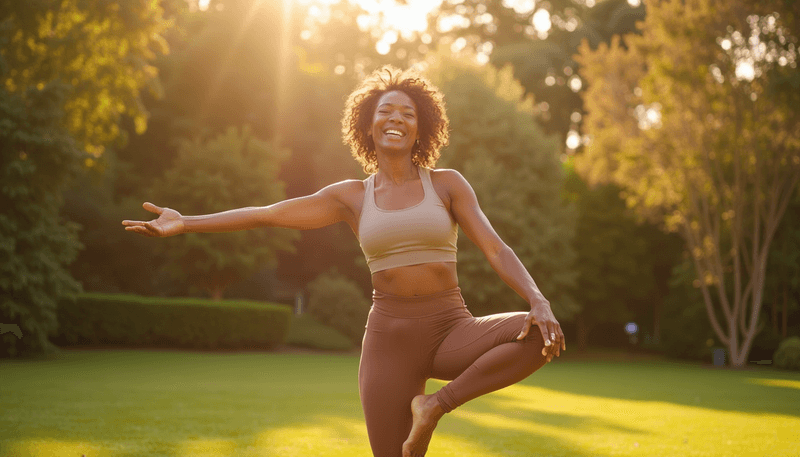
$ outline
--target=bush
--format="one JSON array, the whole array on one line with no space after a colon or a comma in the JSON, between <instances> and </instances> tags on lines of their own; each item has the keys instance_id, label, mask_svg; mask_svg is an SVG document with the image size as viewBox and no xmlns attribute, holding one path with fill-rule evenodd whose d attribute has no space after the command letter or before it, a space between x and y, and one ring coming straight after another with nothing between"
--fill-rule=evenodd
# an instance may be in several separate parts
<instances>
[{"instance_id":1,"label":"bush","mask_svg":"<svg viewBox=\"0 0 800 457\"><path fill-rule=\"evenodd\" d=\"M782 340L781 335L771 327L765 328L755 336L748 356L748 361L755 361L772 359L774 354L777 350Z\"/></svg>"},{"instance_id":2,"label":"bush","mask_svg":"<svg viewBox=\"0 0 800 457\"><path fill-rule=\"evenodd\" d=\"M295 316L292 320L286 341L288 345L315 349L339 351L347 351L353 349L354 345L350 339L337 330L318 322L314 317L309 314L304 314L299 316Z\"/></svg>"},{"instance_id":3,"label":"bush","mask_svg":"<svg viewBox=\"0 0 800 457\"><path fill-rule=\"evenodd\" d=\"M314 279L308 286L309 298L308 303L309 311L318 321L335 329L347 336L350 341L359 346L363 336L370 304L359 287L355 282L340 274L333 268Z\"/></svg>"},{"instance_id":4,"label":"bush","mask_svg":"<svg viewBox=\"0 0 800 457\"><path fill-rule=\"evenodd\" d=\"M800 370L800 337L795 336L784 339L775 353L773 359L775 366L782 368L793 370Z\"/></svg>"},{"instance_id":5,"label":"bush","mask_svg":"<svg viewBox=\"0 0 800 457\"><path fill-rule=\"evenodd\" d=\"M96 345L100 346L117 345L145 347L211 349L267 349L281 344L285 341L291 317L291 308L281 305L239 300L214 301L202 299L145 297L119 294L96 294L89 293L80 295L74 303L62 302L58 310L59 333L53 342L60 345Z\"/></svg>"}]
</instances>

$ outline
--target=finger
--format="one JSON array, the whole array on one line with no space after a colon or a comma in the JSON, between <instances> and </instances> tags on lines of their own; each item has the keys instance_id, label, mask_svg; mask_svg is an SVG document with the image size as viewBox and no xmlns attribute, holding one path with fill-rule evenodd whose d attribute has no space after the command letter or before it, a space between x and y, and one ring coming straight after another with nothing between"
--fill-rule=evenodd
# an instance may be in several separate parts
<instances>
[{"instance_id":1,"label":"finger","mask_svg":"<svg viewBox=\"0 0 800 457\"><path fill-rule=\"evenodd\" d=\"M532 324L531 323L530 319L526 317L525 321L524 321L522 330L518 336L517 339L518 340L522 339L526 337Z\"/></svg>"},{"instance_id":2,"label":"finger","mask_svg":"<svg viewBox=\"0 0 800 457\"><path fill-rule=\"evenodd\" d=\"M552 354L557 357L560 356L561 340L562 337L559 325L556 323L552 325L551 337L552 335L554 340L553 350Z\"/></svg>"},{"instance_id":3,"label":"finger","mask_svg":"<svg viewBox=\"0 0 800 457\"><path fill-rule=\"evenodd\" d=\"M158 214L162 214L164 209L153 204L149 202L144 202L143 204L143 208L148 211Z\"/></svg>"},{"instance_id":4,"label":"finger","mask_svg":"<svg viewBox=\"0 0 800 457\"><path fill-rule=\"evenodd\" d=\"M142 225L143 223L143 221L123 220L122 223L122 225L129 226L135 226Z\"/></svg>"},{"instance_id":5,"label":"finger","mask_svg":"<svg viewBox=\"0 0 800 457\"><path fill-rule=\"evenodd\" d=\"M553 341L550 337L550 333L547 327L547 323L539 323L539 327L542 334L543 339L545 347L549 348L549 347L553 345Z\"/></svg>"},{"instance_id":6,"label":"finger","mask_svg":"<svg viewBox=\"0 0 800 457\"><path fill-rule=\"evenodd\" d=\"M546 330L547 334L547 339L550 343L547 348L547 362L551 361L557 349L556 333L555 333L553 324L549 322L545 322L543 326Z\"/></svg>"},{"instance_id":7,"label":"finger","mask_svg":"<svg viewBox=\"0 0 800 457\"><path fill-rule=\"evenodd\" d=\"M549 333L547 330L545 323L538 323L539 328L543 338L544 346L542 349L542 355L546 357L548 356L549 350L552 344L549 337Z\"/></svg>"},{"instance_id":8,"label":"finger","mask_svg":"<svg viewBox=\"0 0 800 457\"><path fill-rule=\"evenodd\" d=\"M560 328L557 322L552 324L551 325L551 335L555 337L553 339L554 341L551 355L556 357L560 355L561 339L561 335Z\"/></svg>"},{"instance_id":9,"label":"finger","mask_svg":"<svg viewBox=\"0 0 800 457\"><path fill-rule=\"evenodd\" d=\"M126 231L130 231L146 236L152 236L144 227L140 226L132 226L128 227L124 227Z\"/></svg>"}]
</instances>

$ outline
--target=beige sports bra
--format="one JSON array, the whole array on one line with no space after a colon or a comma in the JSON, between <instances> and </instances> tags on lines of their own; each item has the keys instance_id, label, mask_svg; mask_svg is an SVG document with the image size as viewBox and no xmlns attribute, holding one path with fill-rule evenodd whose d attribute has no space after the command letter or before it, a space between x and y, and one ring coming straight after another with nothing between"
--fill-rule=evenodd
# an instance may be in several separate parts
<instances>
[{"instance_id":1,"label":"beige sports bra","mask_svg":"<svg viewBox=\"0 0 800 457\"><path fill-rule=\"evenodd\" d=\"M417 166L424 191L424 199L417 204L400 210L386 210L378 208L375 202L374 190L375 174L367 178L363 203L358 227L359 241L371 273L396 267L435 262L456 262L458 228L457 224L433 188L430 175L431 169Z\"/></svg>"}]
</instances>

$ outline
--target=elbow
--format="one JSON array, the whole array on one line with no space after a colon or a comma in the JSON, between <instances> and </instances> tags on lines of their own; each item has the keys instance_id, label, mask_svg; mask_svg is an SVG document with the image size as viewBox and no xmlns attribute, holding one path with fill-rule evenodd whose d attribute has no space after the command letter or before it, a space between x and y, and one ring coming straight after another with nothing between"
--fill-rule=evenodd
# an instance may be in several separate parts
<instances>
[{"instance_id":1,"label":"elbow","mask_svg":"<svg viewBox=\"0 0 800 457\"><path fill-rule=\"evenodd\" d=\"M507 250L510 250L510 247L503 242L500 242L493 245L488 249L487 256L490 260L498 258Z\"/></svg>"}]
</instances>

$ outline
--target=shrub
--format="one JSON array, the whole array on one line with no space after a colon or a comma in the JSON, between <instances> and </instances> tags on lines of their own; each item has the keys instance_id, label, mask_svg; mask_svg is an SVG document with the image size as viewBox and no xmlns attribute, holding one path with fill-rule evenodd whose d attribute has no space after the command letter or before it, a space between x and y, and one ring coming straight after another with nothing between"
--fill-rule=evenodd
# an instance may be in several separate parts
<instances>
[{"instance_id":1,"label":"shrub","mask_svg":"<svg viewBox=\"0 0 800 457\"><path fill-rule=\"evenodd\" d=\"M775 353L773 358L775 366L782 368L793 370L800 370L800 337L794 336L783 340Z\"/></svg>"},{"instance_id":2,"label":"shrub","mask_svg":"<svg viewBox=\"0 0 800 457\"><path fill-rule=\"evenodd\" d=\"M74 303L62 302L58 310L59 333L54 342L61 345L117 345L147 347L207 349L267 349L283 343L286 338L291 317L291 307L281 305L240 300L213 301L203 299L146 297L117 294L98 294L89 293L80 295Z\"/></svg>"},{"instance_id":3,"label":"shrub","mask_svg":"<svg viewBox=\"0 0 800 457\"><path fill-rule=\"evenodd\" d=\"M769 326L765 328L755 336L748 356L748 360L753 361L772 359L774 354L777 350L782 340L781 335L771 327Z\"/></svg>"},{"instance_id":4,"label":"shrub","mask_svg":"<svg viewBox=\"0 0 800 457\"><path fill-rule=\"evenodd\" d=\"M286 341L288 345L315 349L339 351L347 351L352 349L354 345L351 339L335 329L318 322L314 317L309 314L304 314L299 316L295 316L292 320Z\"/></svg>"},{"instance_id":5,"label":"shrub","mask_svg":"<svg viewBox=\"0 0 800 457\"><path fill-rule=\"evenodd\" d=\"M359 345L363 336L370 305L362 291L355 282L340 274L334 268L320 275L308 284L309 298L308 302L309 312L320 322L337 330L346 336L355 344Z\"/></svg>"}]
</instances>

